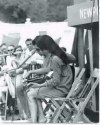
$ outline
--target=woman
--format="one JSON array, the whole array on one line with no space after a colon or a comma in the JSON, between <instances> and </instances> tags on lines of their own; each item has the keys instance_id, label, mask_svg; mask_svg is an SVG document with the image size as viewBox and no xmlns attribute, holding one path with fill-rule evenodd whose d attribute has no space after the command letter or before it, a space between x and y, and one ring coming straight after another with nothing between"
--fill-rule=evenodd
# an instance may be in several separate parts
<instances>
[{"instance_id":1,"label":"woman","mask_svg":"<svg viewBox=\"0 0 100 125\"><path fill-rule=\"evenodd\" d=\"M15 58L14 54L13 56L14 51L14 47L15 49L14 45L9 45L8 48L8 56L6 58L6 65L7 63L5 70L8 72L10 70L14 69L14 67L12 63L12 62ZM15 82L15 78L10 76L10 71L8 75L8 73L6 75L5 73L5 78L9 89L10 95L13 97L11 98L15 98L15 90L14 86Z\"/></svg>"},{"instance_id":2,"label":"woman","mask_svg":"<svg viewBox=\"0 0 100 125\"><path fill-rule=\"evenodd\" d=\"M18 69L17 71L16 69L16 80L15 85L16 91L17 101L20 117L20 119L28 119L29 110L28 109L27 100L26 95L23 89L23 70L22 69ZM22 46L18 45L20 46L15 47L14 53L17 53L15 54L15 58L12 62L13 67L14 65L14 68L16 68L23 62L24 58L22 51L23 51L22 48Z\"/></svg>"},{"instance_id":3,"label":"woman","mask_svg":"<svg viewBox=\"0 0 100 125\"><path fill-rule=\"evenodd\" d=\"M72 72L70 67L68 63L75 60L76 59L72 56L68 54L64 54L66 53L60 49L60 48L54 41L51 37L47 35L43 35L36 40L36 44L38 48L39 53L41 53L43 55L49 57L51 61L50 60L49 65L50 67L46 69L46 68L38 70L34 70L29 72L28 73L26 77L27 77L32 73L36 73L40 74L45 73L49 71L53 71L53 75L51 79L46 81L43 83L42 84L34 83L33 84L32 88L29 89L31 90L27 93L29 105L32 121L33 123L37 123L37 122L41 123L46 122L46 119L43 113L42 105L41 100L43 98L48 97L52 98L61 97L65 97L65 95L67 95L71 87L72 83Z\"/></svg>"}]
</instances>

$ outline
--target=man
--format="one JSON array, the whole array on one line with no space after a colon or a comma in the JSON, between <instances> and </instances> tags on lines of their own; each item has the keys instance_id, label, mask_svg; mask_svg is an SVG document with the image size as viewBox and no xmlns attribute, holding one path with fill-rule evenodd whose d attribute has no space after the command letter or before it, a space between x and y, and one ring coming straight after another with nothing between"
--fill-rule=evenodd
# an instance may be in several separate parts
<instances>
[{"instance_id":1,"label":"man","mask_svg":"<svg viewBox=\"0 0 100 125\"><path fill-rule=\"evenodd\" d=\"M39 64L42 65L43 63L43 57L39 55L37 51L31 56L31 58L26 61L26 66L25 64L24 69L30 70L32 69L29 69L29 64L33 65L32 66L31 68L34 69L35 67L34 66L35 64ZM25 42L27 48L26 49L24 52L24 59L25 59L32 54L32 53L36 48L36 46L32 44L32 39L27 39ZM24 71L24 73L25 75L27 71Z\"/></svg>"},{"instance_id":2,"label":"man","mask_svg":"<svg viewBox=\"0 0 100 125\"><path fill-rule=\"evenodd\" d=\"M26 57L30 55L36 48L36 46L32 44L32 39L28 39L25 41L26 47L27 45L26 54L25 52ZM27 63L32 62L36 63L43 64L43 57L41 57L36 51L33 56L27 61Z\"/></svg>"}]
</instances>

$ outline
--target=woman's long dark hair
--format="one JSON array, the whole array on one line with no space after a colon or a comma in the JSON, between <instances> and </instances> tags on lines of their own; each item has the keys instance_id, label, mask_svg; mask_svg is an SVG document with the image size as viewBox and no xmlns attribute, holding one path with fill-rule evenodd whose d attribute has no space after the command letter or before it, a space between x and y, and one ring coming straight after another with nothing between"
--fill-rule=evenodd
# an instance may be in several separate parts
<instances>
[{"instance_id":1,"label":"woman's long dark hair","mask_svg":"<svg viewBox=\"0 0 100 125\"><path fill-rule=\"evenodd\" d=\"M32 44L35 45L36 45L36 42L39 37L42 37L39 35L35 37L36 38L32 40Z\"/></svg>"},{"instance_id":2,"label":"woman's long dark hair","mask_svg":"<svg viewBox=\"0 0 100 125\"><path fill-rule=\"evenodd\" d=\"M68 61L66 53L60 48L50 36L46 35L41 35L43 36L37 36L34 41L35 41L35 44L42 50L49 50L49 52L57 56L62 59L62 61L66 64L68 64Z\"/></svg>"}]
</instances>

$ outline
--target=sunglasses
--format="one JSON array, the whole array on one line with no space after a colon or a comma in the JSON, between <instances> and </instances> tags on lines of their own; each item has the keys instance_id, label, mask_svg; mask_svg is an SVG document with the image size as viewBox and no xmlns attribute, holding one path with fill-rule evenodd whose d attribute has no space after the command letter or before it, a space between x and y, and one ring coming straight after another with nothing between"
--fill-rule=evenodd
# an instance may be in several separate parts
<instances>
[{"instance_id":1,"label":"sunglasses","mask_svg":"<svg viewBox=\"0 0 100 125\"><path fill-rule=\"evenodd\" d=\"M7 51L13 51L15 49L10 49Z\"/></svg>"}]
</instances>

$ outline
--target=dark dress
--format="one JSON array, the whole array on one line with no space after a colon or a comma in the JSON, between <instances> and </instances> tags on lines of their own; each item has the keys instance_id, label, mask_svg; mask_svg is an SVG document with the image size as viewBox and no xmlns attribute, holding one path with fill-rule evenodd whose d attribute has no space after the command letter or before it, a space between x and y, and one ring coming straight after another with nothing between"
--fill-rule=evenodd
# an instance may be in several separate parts
<instances>
[{"instance_id":1,"label":"dark dress","mask_svg":"<svg viewBox=\"0 0 100 125\"><path fill-rule=\"evenodd\" d=\"M53 70L53 77L49 80L46 81L47 86L45 87L35 88L31 88L30 90L32 93L32 89L34 89L36 93L35 98L43 98L47 97L49 98L53 97L51 98L60 97L65 97L65 94L66 96L71 88L72 84L72 71L69 65L67 64L66 66L59 57L55 56L52 56L48 59L52 59L48 62L50 62L49 65L51 70Z\"/></svg>"}]
</instances>

